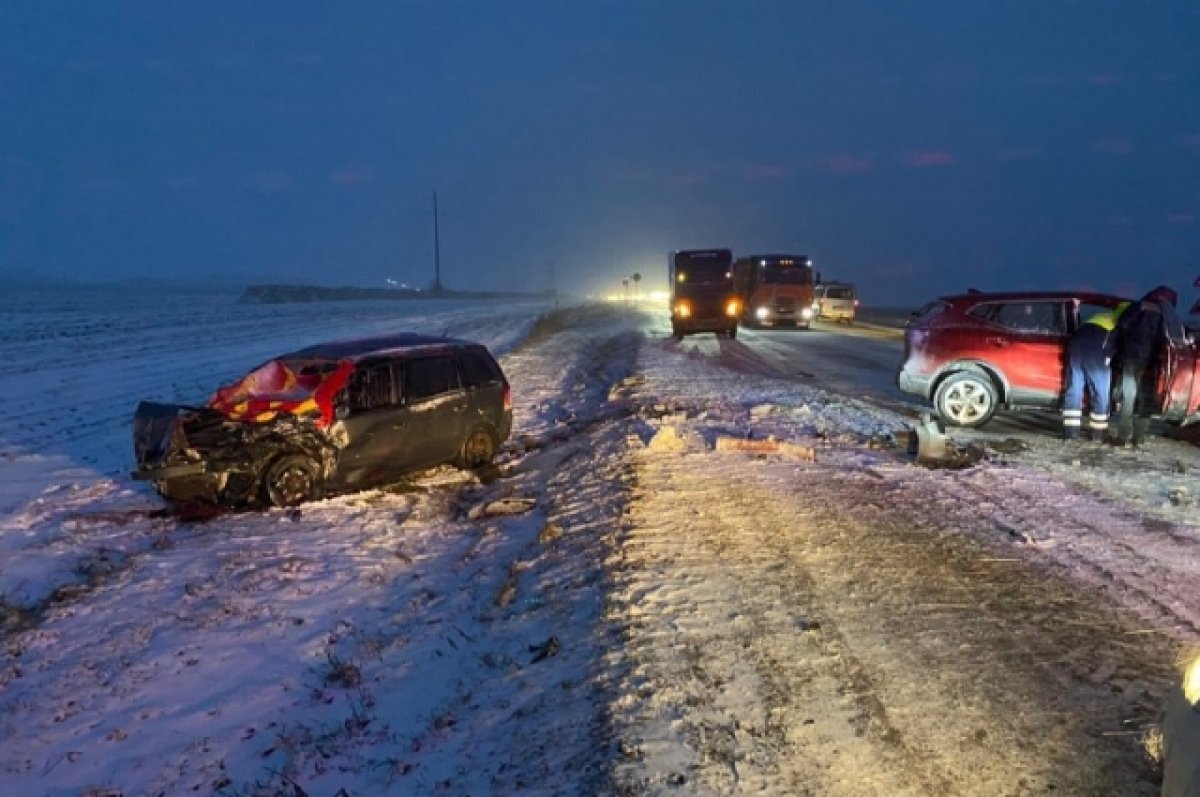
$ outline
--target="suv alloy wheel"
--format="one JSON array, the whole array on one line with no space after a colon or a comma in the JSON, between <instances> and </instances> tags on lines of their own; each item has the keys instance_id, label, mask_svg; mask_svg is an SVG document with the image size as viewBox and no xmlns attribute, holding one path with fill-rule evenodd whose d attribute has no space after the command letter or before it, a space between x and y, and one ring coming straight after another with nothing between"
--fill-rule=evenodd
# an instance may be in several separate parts
<instances>
[{"instance_id":1,"label":"suv alloy wheel","mask_svg":"<svg viewBox=\"0 0 1200 797\"><path fill-rule=\"evenodd\" d=\"M991 378L985 373L974 371L961 371L946 378L939 386L934 397L934 406L939 416L947 423L962 427L978 427L987 422L996 411L999 401L999 395Z\"/></svg>"}]
</instances>

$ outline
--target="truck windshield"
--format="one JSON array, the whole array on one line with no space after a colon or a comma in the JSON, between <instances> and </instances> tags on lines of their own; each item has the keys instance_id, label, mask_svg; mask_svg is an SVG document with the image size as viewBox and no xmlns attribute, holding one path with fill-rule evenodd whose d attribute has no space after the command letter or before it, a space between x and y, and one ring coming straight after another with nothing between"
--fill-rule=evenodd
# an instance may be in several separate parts
<instances>
[{"instance_id":1,"label":"truck windshield","mask_svg":"<svg viewBox=\"0 0 1200 797\"><path fill-rule=\"evenodd\" d=\"M713 284L721 284L731 280L731 258L726 251L700 254L677 253L674 261L676 283L680 285Z\"/></svg>"},{"instance_id":2,"label":"truck windshield","mask_svg":"<svg viewBox=\"0 0 1200 797\"><path fill-rule=\"evenodd\" d=\"M799 285L812 284L812 269L806 266L791 267L767 265L762 271L762 280L764 284Z\"/></svg>"},{"instance_id":3,"label":"truck windshield","mask_svg":"<svg viewBox=\"0 0 1200 797\"><path fill-rule=\"evenodd\" d=\"M684 284L716 284L728 282L730 275L727 267L712 264L694 265L682 268L676 268L677 282Z\"/></svg>"}]
</instances>

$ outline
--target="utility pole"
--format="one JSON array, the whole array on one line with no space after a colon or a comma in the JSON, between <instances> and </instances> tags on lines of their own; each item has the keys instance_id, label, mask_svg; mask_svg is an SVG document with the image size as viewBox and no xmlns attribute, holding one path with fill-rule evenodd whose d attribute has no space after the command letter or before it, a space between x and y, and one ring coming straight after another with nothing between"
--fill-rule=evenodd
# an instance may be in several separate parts
<instances>
[{"instance_id":1,"label":"utility pole","mask_svg":"<svg viewBox=\"0 0 1200 797\"><path fill-rule=\"evenodd\" d=\"M434 259L435 275L432 289L434 293L439 293L443 290L440 278L440 247L439 224L439 215L436 190L433 195L434 233Z\"/></svg>"}]
</instances>

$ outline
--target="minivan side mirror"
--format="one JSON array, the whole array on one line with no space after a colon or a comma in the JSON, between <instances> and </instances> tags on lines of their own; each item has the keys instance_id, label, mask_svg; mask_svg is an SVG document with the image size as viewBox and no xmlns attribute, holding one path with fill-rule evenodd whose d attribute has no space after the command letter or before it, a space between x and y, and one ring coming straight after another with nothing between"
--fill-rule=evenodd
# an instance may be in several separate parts
<instances>
[{"instance_id":1,"label":"minivan side mirror","mask_svg":"<svg viewBox=\"0 0 1200 797\"><path fill-rule=\"evenodd\" d=\"M334 409L334 419L340 421L345 420L350 414L350 410L347 404L337 404Z\"/></svg>"}]
</instances>

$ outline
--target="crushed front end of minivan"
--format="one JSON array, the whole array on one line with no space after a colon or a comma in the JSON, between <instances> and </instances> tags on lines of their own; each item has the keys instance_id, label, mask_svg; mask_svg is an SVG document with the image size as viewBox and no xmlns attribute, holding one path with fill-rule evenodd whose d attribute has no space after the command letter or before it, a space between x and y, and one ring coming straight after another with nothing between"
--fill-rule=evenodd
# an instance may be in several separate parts
<instances>
[{"instance_id":1,"label":"crushed front end of minivan","mask_svg":"<svg viewBox=\"0 0 1200 797\"><path fill-rule=\"evenodd\" d=\"M313 463L318 463L321 473L311 474L319 482L336 464L338 445L330 431L335 417L334 397L345 385L354 367L347 361L321 372L299 373L280 361L269 361L236 382L219 388L204 407L140 402L133 418L133 441L136 466L132 478L150 482L163 497L175 503L202 502L238 506L279 502L262 494L263 472L286 453L301 452Z\"/></svg>"}]
</instances>

